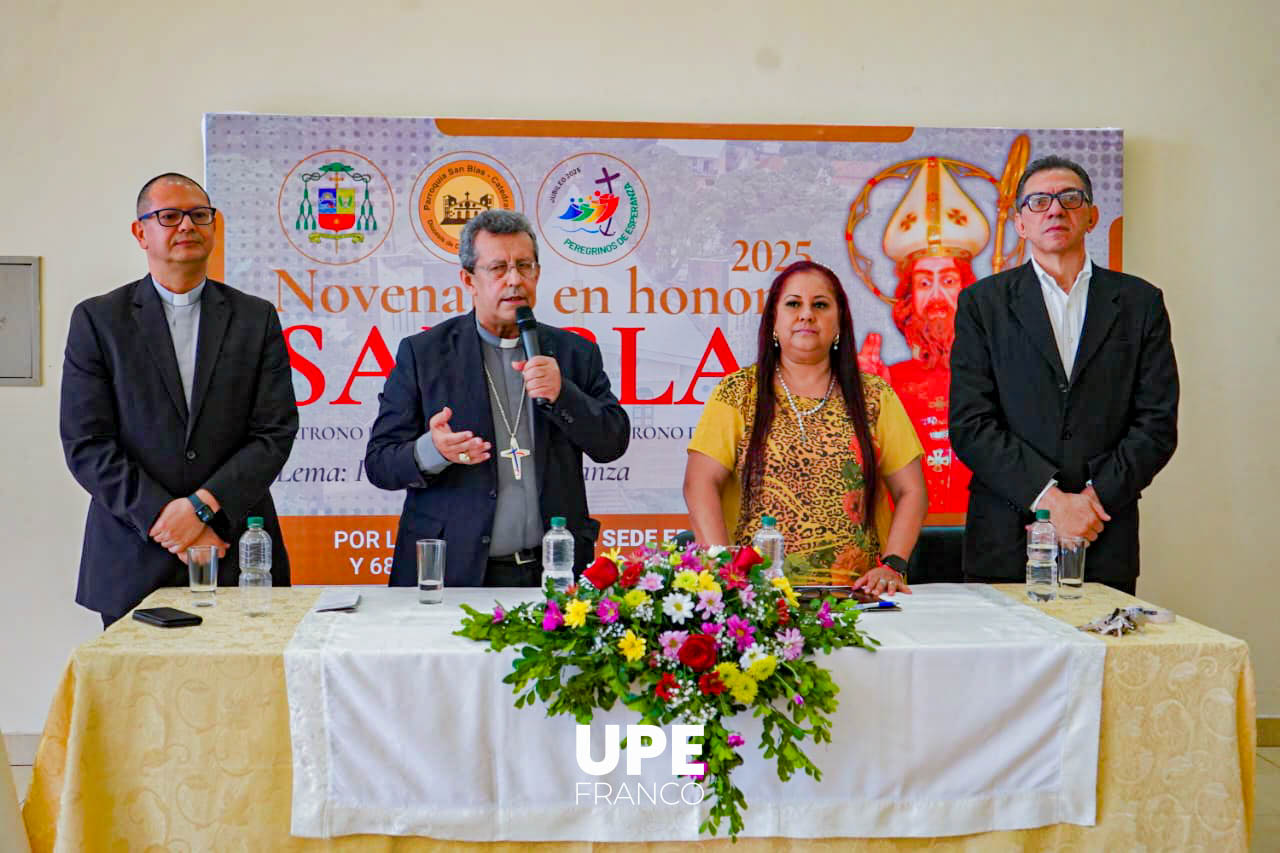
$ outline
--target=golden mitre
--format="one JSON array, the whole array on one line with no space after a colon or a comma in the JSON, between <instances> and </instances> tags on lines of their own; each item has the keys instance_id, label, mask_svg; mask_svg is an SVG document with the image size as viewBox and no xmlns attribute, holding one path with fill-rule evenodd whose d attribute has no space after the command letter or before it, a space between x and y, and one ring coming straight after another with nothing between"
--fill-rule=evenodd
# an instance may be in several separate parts
<instances>
[{"instance_id":1,"label":"golden mitre","mask_svg":"<svg viewBox=\"0 0 1280 853\"><path fill-rule=\"evenodd\" d=\"M883 248L886 255L901 266L923 256L975 257L984 248L990 236L989 224L979 208L963 190L949 169L934 156L924 160L910 187L890 219L883 238Z\"/></svg>"}]
</instances>

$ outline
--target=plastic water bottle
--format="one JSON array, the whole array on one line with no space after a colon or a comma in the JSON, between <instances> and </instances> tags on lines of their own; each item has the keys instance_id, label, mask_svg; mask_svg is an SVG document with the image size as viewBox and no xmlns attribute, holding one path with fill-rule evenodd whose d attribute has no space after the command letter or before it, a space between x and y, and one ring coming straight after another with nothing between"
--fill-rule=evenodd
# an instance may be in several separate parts
<instances>
[{"instance_id":1,"label":"plastic water bottle","mask_svg":"<svg viewBox=\"0 0 1280 853\"><path fill-rule=\"evenodd\" d=\"M263 518L250 516L247 521L248 528L239 541L239 584L244 610L251 616L266 615L270 609L272 580L271 574L272 546L270 535L263 529Z\"/></svg>"},{"instance_id":2,"label":"plastic water bottle","mask_svg":"<svg viewBox=\"0 0 1280 853\"><path fill-rule=\"evenodd\" d=\"M566 520L563 516L551 517L551 528L544 536L542 546L542 585L545 590L549 579L552 583L555 592L564 593L574 582L574 539L572 533L566 529Z\"/></svg>"},{"instance_id":3,"label":"plastic water bottle","mask_svg":"<svg viewBox=\"0 0 1280 853\"><path fill-rule=\"evenodd\" d=\"M765 514L762 518L762 526L753 536L752 544L769 563L769 570L780 574L782 570L785 551L783 535L776 525L776 519Z\"/></svg>"},{"instance_id":4,"label":"plastic water bottle","mask_svg":"<svg viewBox=\"0 0 1280 853\"><path fill-rule=\"evenodd\" d=\"M1050 520L1050 512L1046 509L1038 509L1036 513L1036 521L1029 527L1027 537L1027 552L1026 581L1028 597L1033 601L1041 602L1055 600L1057 596L1057 540L1056 531Z\"/></svg>"}]
</instances>

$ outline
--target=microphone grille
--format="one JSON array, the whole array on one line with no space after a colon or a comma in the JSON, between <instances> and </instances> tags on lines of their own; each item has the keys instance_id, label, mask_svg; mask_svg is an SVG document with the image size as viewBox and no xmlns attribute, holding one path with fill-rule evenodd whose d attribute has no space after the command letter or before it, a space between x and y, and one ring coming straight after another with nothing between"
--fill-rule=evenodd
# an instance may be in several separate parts
<instances>
[{"instance_id":1,"label":"microphone grille","mask_svg":"<svg viewBox=\"0 0 1280 853\"><path fill-rule=\"evenodd\" d=\"M516 308L515 315L518 327L522 327L531 326L536 327L536 321L532 309L528 306L520 306Z\"/></svg>"}]
</instances>

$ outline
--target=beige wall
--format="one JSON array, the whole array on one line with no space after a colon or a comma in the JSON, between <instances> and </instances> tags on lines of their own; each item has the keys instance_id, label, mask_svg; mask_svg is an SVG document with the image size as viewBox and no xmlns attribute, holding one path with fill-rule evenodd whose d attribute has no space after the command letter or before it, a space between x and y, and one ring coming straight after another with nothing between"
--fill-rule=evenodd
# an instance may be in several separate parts
<instances>
[{"instance_id":1,"label":"beige wall","mask_svg":"<svg viewBox=\"0 0 1280 853\"><path fill-rule=\"evenodd\" d=\"M1280 296L1264 230L1280 220L1275 32L1280 31L1280 6L1271 0L1212 3L1082 1L1076 11L1033 11L1029 2L681 2L436 4L414 0L372 0L344 5L293 2L5 2L0 11L0 255L43 256L44 386L0 389L0 535L4 548L0 602L0 731L38 732L67 654L99 629L96 617L72 604L86 496L66 473L57 437L58 386L68 318L74 303L136 277L145 266L127 231L132 197L141 181L164 169L202 175L201 116L207 111L704 121L1038 127L1117 126L1127 131L1125 268L1162 286L1170 310L1183 385L1181 447L1144 500L1142 595L1249 641L1258 675L1259 711L1280 714L1280 680L1277 558L1263 543L1273 524L1280 455L1276 440Z\"/></svg>"}]
</instances>

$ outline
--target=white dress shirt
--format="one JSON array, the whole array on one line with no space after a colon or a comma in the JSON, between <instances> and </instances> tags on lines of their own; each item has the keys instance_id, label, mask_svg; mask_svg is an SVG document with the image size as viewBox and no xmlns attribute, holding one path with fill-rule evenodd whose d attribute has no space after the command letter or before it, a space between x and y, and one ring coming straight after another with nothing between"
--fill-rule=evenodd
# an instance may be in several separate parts
<instances>
[{"instance_id":1,"label":"white dress shirt","mask_svg":"<svg viewBox=\"0 0 1280 853\"><path fill-rule=\"evenodd\" d=\"M1070 379L1084 323L1093 263L1086 249L1083 267L1077 275L1069 293L1063 291L1054 278L1039 265L1033 255L1030 261L1039 281L1057 346L1067 378Z\"/></svg>"},{"instance_id":2,"label":"white dress shirt","mask_svg":"<svg viewBox=\"0 0 1280 853\"><path fill-rule=\"evenodd\" d=\"M1040 266L1032 254L1031 260L1032 266L1039 282L1057 347L1066 376L1070 379L1084 324L1089 286L1091 279L1093 262L1086 248L1084 263L1073 284L1069 293L1063 291L1054 278ZM1058 483L1056 478L1050 480L1032 503L1031 508L1034 512L1046 492Z\"/></svg>"}]
</instances>

